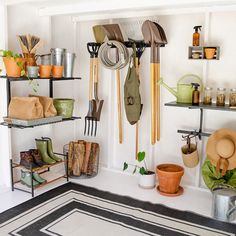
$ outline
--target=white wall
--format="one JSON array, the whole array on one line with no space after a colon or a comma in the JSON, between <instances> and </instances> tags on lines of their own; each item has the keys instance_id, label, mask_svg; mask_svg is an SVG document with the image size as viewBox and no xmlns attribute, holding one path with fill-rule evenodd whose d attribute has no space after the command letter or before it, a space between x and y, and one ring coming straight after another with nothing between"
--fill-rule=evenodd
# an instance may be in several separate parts
<instances>
[{"instance_id":1,"label":"white wall","mask_svg":"<svg viewBox=\"0 0 236 236\"><path fill-rule=\"evenodd\" d=\"M203 25L202 40L204 35L205 14L190 14L159 17L159 22L163 27L167 35L168 45L161 49L161 75L169 85L175 86L179 78L186 73L194 73L200 76L204 76L204 80L215 88L222 85L228 88L235 87L235 56L236 12L214 13L210 19L210 28L208 44L221 46L221 56L220 61L198 61L188 60L188 47L192 43L193 25ZM77 100L75 114L85 116L88 109L89 56L86 47L87 41L94 41L92 30L93 25L109 22L81 22L75 27L70 16L52 17L52 27L48 26L51 20L37 17L35 9L31 7L18 6L16 7L9 7L8 18L11 23L9 27L9 49L20 50L15 35L19 33L32 33L44 37L48 49L49 45L53 47L65 47L70 51L75 51L77 56L75 75L82 77L82 81L70 82L56 85L56 91L55 96L72 96ZM176 99L170 93L162 88L161 103L161 141L153 147L150 143L150 115L149 60L149 49L147 49L142 57L141 72L141 91L144 108L140 124L140 150L145 150L147 154L149 165L153 167L157 164L167 162L182 164L180 149L182 144L181 135L176 132L179 128L186 128L191 129L198 128L199 122L199 112L185 109L166 107L162 104ZM101 164L110 168L122 170L123 161L134 162L135 138L135 127L128 124L123 110L123 121L124 139L123 144L119 144L118 140L115 73L102 68L100 79L100 99L105 99L101 120L98 125L98 134L96 138L85 138L89 140L93 140L101 143ZM14 130L13 137L14 155L17 156L20 150L32 147L34 143L33 139L44 134L50 135L54 138L56 149L61 150L63 145L73 138L79 139L83 138L84 120L77 121L75 125L66 123L43 129L36 129L28 131ZM234 113L226 112L206 111L205 126L208 130L214 130L221 127L229 127L234 128ZM194 169L185 169L184 184L194 185L198 183L199 166ZM23 85L15 84L13 91L15 95L27 95L27 91ZM40 83L40 93L47 94L47 86ZM127 69L122 70L121 89L123 87ZM203 147L201 159L206 158ZM199 144L200 154L201 147L205 145L205 141ZM24 10L31 13L27 18ZM140 30L139 26L135 23L135 27ZM26 140L19 139L23 136Z\"/></svg>"}]
</instances>

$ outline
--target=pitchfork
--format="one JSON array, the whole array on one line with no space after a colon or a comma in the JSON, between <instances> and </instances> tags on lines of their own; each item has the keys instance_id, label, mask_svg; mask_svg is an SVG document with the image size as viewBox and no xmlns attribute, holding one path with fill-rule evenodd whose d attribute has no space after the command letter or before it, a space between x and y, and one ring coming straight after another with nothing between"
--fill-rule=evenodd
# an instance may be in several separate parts
<instances>
[{"instance_id":1,"label":"pitchfork","mask_svg":"<svg viewBox=\"0 0 236 236\"><path fill-rule=\"evenodd\" d=\"M94 64L96 64L96 61L98 56L98 52L100 45L96 43L88 43L87 45L87 49L90 54L90 72L89 91L89 109L86 117L85 118L85 122L84 135L87 135L96 136L97 128L97 121L99 121L98 117L97 116L97 105L96 100L93 99L93 86L94 68Z\"/></svg>"}]
</instances>

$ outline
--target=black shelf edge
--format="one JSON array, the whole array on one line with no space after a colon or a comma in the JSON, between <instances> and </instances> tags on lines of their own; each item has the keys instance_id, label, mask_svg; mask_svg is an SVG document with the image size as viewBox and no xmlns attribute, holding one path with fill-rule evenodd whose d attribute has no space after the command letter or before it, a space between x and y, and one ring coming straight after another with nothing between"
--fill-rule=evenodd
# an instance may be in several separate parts
<instances>
[{"instance_id":1,"label":"black shelf edge","mask_svg":"<svg viewBox=\"0 0 236 236\"><path fill-rule=\"evenodd\" d=\"M9 124L6 122L1 122L0 125L5 126L9 128L20 128L18 129L33 128L39 126L48 125L58 123L69 121L72 121L77 120L82 118L80 117L71 117L73 118L64 119L61 121L56 121L42 124L38 124L33 126L23 126L19 125Z\"/></svg>"},{"instance_id":2,"label":"black shelf edge","mask_svg":"<svg viewBox=\"0 0 236 236\"><path fill-rule=\"evenodd\" d=\"M135 43L137 48L140 47L151 47L151 44L149 43L145 43L145 41L144 40L140 40L136 42ZM121 42L128 48L132 48L133 44L133 42L131 41L123 41L125 42ZM91 46L101 46L101 43L91 42L86 43ZM159 44L161 45L157 45L160 47L165 47L165 44ZM112 46L112 48L115 48L115 46ZM105 41L104 43L106 43Z\"/></svg>"},{"instance_id":3,"label":"black shelf edge","mask_svg":"<svg viewBox=\"0 0 236 236\"><path fill-rule=\"evenodd\" d=\"M79 77L75 77L65 78L66 77L58 78L44 78L36 77L38 78L33 78L31 79L42 80L46 80L57 81L72 80L80 80L83 78ZM10 81L14 81L12 82L17 81L15 82L20 81L26 81L30 80L26 77L12 77L4 76L0 76L0 78L7 79Z\"/></svg>"},{"instance_id":4,"label":"black shelf edge","mask_svg":"<svg viewBox=\"0 0 236 236\"><path fill-rule=\"evenodd\" d=\"M190 104L181 103L173 102L168 102L170 103L165 103L165 106L169 106L176 107L192 109L199 109L212 110L225 111L229 111L236 112L236 107L230 107L229 105L221 106L216 106L216 104L214 103L211 105L206 105L202 103L201 103L197 106Z\"/></svg>"},{"instance_id":5,"label":"black shelf edge","mask_svg":"<svg viewBox=\"0 0 236 236\"><path fill-rule=\"evenodd\" d=\"M196 131L184 130L177 130L177 133L186 134L198 135L201 136L208 137L212 134L210 133L200 132Z\"/></svg>"}]
</instances>

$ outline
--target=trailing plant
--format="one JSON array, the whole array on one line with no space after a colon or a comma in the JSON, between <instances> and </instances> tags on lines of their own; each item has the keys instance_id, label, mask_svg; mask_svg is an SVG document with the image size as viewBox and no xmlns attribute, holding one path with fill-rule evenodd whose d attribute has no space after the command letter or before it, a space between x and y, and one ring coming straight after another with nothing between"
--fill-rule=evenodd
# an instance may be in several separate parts
<instances>
[{"instance_id":1,"label":"trailing plant","mask_svg":"<svg viewBox=\"0 0 236 236\"><path fill-rule=\"evenodd\" d=\"M23 76L27 77L29 81L29 85L30 85L34 93L37 93L37 90L39 85L37 81L28 77L28 75L27 75L24 67L24 63L16 60L18 59L16 58L21 58L20 54L14 53L13 51L9 50L0 50L0 56L9 58L13 58L17 65L21 70L21 76ZM0 72L2 71L0 68Z\"/></svg>"},{"instance_id":2,"label":"trailing plant","mask_svg":"<svg viewBox=\"0 0 236 236\"><path fill-rule=\"evenodd\" d=\"M142 175L146 175L151 173L153 172L149 170L146 163L145 158L145 153L144 151L142 152L138 152L137 159L138 163L141 163L139 164L129 164L126 162L124 162L123 167L123 171L127 170L129 166L133 166L134 167L133 174L137 172L137 171ZM143 165L140 164L143 163Z\"/></svg>"}]
</instances>

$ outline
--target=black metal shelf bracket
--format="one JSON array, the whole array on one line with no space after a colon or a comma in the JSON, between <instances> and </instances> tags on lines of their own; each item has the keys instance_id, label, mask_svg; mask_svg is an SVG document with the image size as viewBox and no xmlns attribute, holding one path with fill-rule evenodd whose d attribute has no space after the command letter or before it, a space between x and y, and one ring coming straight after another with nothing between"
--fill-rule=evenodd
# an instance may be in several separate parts
<instances>
[{"instance_id":1,"label":"black metal shelf bracket","mask_svg":"<svg viewBox=\"0 0 236 236\"><path fill-rule=\"evenodd\" d=\"M198 132L197 130L192 131L184 130L179 130L176 132L184 134L190 134L196 136L198 136L199 140L202 140L202 137L208 137L212 134L208 133L206 133L202 131L203 124L203 120L204 112L203 108L200 108L200 119Z\"/></svg>"}]
</instances>

